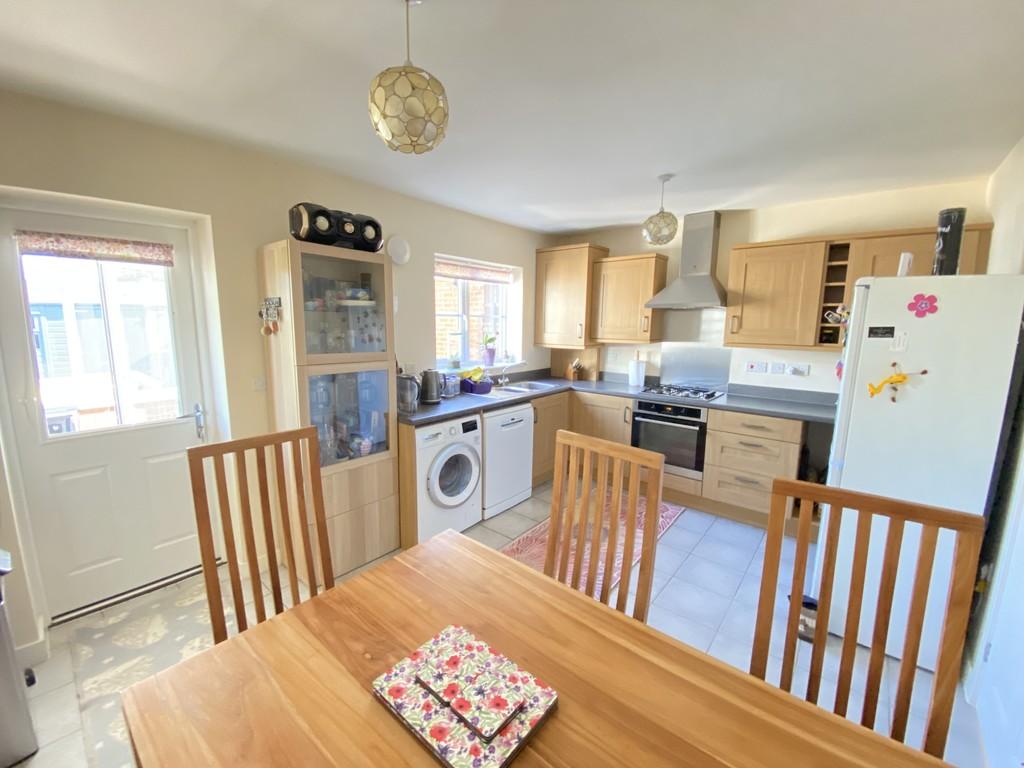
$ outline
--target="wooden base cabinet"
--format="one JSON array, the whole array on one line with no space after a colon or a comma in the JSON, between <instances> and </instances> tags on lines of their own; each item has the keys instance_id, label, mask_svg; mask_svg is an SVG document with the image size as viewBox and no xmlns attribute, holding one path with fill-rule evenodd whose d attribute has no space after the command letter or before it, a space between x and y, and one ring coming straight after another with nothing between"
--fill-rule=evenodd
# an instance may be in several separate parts
<instances>
[{"instance_id":1,"label":"wooden base cabinet","mask_svg":"<svg viewBox=\"0 0 1024 768\"><path fill-rule=\"evenodd\" d=\"M702 488L703 496L722 503L762 513L767 516L770 509L772 483L776 477L795 479L798 473L800 452L803 440L805 425L800 421L718 410L708 410L708 432Z\"/></svg>"},{"instance_id":2,"label":"wooden base cabinet","mask_svg":"<svg viewBox=\"0 0 1024 768\"><path fill-rule=\"evenodd\" d=\"M572 391L571 396L570 422L572 431L629 445L631 441L633 406L635 401L617 396Z\"/></svg>"},{"instance_id":3,"label":"wooden base cabinet","mask_svg":"<svg viewBox=\"0 0 1024 768\"><path fill-rule=\"evenodd\" d=\"M538 485L552 479L554 467L555 440L557 431L561 429L570 429L570 391L537 398L532 401L534 412L533 457L533 485Z\"/></svg>"}]
</instances>

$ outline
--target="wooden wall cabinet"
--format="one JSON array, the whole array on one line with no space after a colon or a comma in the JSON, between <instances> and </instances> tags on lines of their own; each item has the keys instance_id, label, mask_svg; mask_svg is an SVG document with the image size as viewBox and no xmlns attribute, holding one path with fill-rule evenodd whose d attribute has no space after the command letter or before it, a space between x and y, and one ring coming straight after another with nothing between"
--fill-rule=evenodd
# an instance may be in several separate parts
<instances>
[{"instance_id":1,"label":"wooden wall cabinet","mask_svg":"<svg viewBox=\"0 0 1024 768\"><path fill-rule=\"evenodd\" d=\"M594 266L591 308L592 316L593 340L599 343L649 343L661 340L661 311L645 308L646 302L665 287L667 256L655 253L609 257L596 260Z\"/></svg>"},{"instance_id":2,"label":"wooden wall cabinet","mask_svg":"<svg viewBox=\"0 0 1024 768\"><path fill-rule=\"evenodd\" d=\"M572 391L571 395L570 422L572 431L628 445L631 441L632 427L633 401L619 396Z\"/></svg>"},{"instance_id":3,"label":"wooden wall cabinet","mask_svg":"<svg viewBox=\"0 0 1024 768\"><path fill-rule=\"evenodd\" d=\"M324 500L335 575L340 576L399 547L396 394L391 260L385 255L314 244L287 239L264 246L260 251L261 295L282 300L277 333L266 337L265 346L272 428L277 431L312 425L318 427Z\"/></svg>"},{"instance_id":4,"label":"wooden wall cabinet","mask_svg":"<svg viewBox=\"0 0 1024 768\"><path fill-rule=\"evenodd\" d=\"M581 244L538 249L536 258L535 345L545 347L581 349L593 343L589 306L591 294L594 261L608 255L608 249L585 243Z\"/></svg>"},{"instance_id":5,"label":"wooden wall cabinet","mask_svg":"<svg viewBox=\"0 0 1024 768\"><path fill-rule=\"evenodd\" d=\"M533 482L535 486L550 480L553 475L555 455L555 440L557 431L561 429L570 429L570 392L562 392L556 394L535 398L532 402L534 414L533 455Z\"/></svg>"},{"instance_id":6,"label":"wooden wall cabinet","mask_svg":"<svg viewBox=\"0 0 1024 768\"><path fill-rule=\"evenodd\" d=\"M728 302L724 343L729 346L809 346L814 344L825 259L825 243L811 243L733 249L730 260L728 283Z\"/></svg>"},{"instance_id":7,"label":"wooden wall cabinet","mask_svg":"<svg viewBox=\"0 0 1024 768\"><path fill-rule=\"evenodd\" d=\"M729 266L728 301L724 343L728 346L839 349L843 342L841 326L831 321L829 314L843 305L851 306L855 281L866 276L896 276L900 253L906 251L915 254L910 275L930 275L935 241L935 229L921 228L801 239L738 246L733 249ZM964 228L959 265L959 274L984 274L987 267L992 224L970 224Z\"/></svg>"}]
</instances>

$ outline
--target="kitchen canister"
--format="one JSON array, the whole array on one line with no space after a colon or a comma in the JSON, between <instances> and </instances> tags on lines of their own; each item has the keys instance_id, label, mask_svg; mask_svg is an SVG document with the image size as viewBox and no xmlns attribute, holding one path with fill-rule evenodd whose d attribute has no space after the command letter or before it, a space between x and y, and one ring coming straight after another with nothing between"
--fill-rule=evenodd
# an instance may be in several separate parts
<instances>
[{"instance_id":1,"label":"kitchen canister","mask_svg":"<svg viewBox=\"0 0 1024 768\"><path fill-rule=\"evenodd\" d=\"M629 386L644 386L646 363L647 362L639 359L639 353L637 353L637 358L628 362L628 382Z\"/></svg>"}]
</instances>

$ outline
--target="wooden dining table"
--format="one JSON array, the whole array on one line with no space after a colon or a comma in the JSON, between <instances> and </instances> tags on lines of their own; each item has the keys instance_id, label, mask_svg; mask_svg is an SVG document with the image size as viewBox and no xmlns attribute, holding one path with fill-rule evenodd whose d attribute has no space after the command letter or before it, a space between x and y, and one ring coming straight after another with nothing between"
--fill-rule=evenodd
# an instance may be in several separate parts
<instances>
[{"instance_id":1,"label":"wooden dining table","mask_svg":"<svg viewBox=\"0 0 1024 768\"><path fill-rule=\"evenodd\" d=\"M460 534L448 531L220 644L129 688L123 695L124 712L137 760L142 768L212 766L433 766L436 760L371 693L371 681L449 624L461 624L557 690L559 705L514 761L516 766L680 766L878 768L944 765L941 761L836 716L716 660Z\"/></svg>"}]
</instances>

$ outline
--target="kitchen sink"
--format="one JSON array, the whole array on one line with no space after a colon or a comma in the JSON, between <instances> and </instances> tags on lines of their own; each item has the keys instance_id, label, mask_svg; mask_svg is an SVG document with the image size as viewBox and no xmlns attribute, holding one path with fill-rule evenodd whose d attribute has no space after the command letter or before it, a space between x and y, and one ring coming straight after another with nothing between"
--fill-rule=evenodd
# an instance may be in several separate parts
<instances>
[{"instance_id":1,"label":"kitchen sink","mask_svg":"<svg viewBox=\"0 0 1024 768\"><path fill-rule=\"evenodd\" d=\"M528 381L524 382L518 382L508 385L503 389L517 389L527 391L541 391L554 388L557 385L539 382Z\"/></svg>"},{"instance_id":2,"label":"kitchen sink","mask_svg":"<svg viewBox=\"0 0 1024 768\"><path fill-rule=\"evenodd\" d=\"M549 390L557 385L538 382L528 381L526 382L518 382L500 387L496 386L492 389L490 393L478 396L498 399L505 399L517 397L536 392Z\"/></svg>"}]
</instances>

